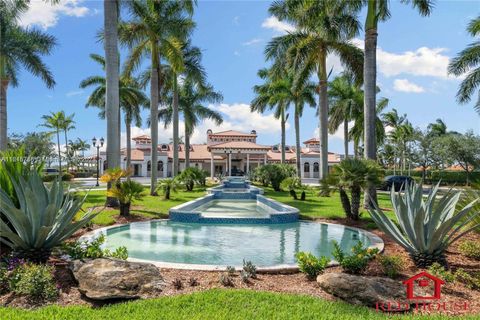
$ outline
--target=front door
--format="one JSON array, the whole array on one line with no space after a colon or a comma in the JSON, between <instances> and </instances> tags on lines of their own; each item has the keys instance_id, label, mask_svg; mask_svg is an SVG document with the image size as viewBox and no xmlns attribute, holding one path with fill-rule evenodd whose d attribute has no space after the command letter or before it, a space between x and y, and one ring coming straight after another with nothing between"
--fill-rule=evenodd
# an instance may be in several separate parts
<instances>
[{"instance_id":1,"label":"front door","mask_svg":"<svg viewBox=\"0 0 480 320\"><path fill-rule=\"evenodd\" d=\"M134 164L134 174L132 175L137 176L139 176L140 172L140 165L138 164Z\"/></svg>"}]
</instances>

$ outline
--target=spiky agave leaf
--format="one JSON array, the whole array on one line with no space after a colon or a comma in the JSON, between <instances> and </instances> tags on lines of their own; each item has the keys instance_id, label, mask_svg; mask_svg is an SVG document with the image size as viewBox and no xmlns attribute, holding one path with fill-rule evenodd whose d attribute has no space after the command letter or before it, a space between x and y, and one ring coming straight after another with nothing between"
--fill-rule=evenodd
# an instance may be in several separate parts
<instances>
[{"instance_id":1,"label":"spiky agave leaf","mask_svg":"<svg viewBox=\"0 0 480 320\"><path fill-rule=\"evenodd\" d=\"M90 210L79 219L73 221L75 216L80 210L86 198L73 200L69 192L65 192L61 180L54 181L51 187L47 188L37 172L33 172L17 178L10 177L18 198L19 207L16 206L5 191L0 188L0 195L1 211L12 226L11 229L4 221L0 220L0 241L11 247L14 251L22 251L49 250L69 237L75 232L86 224L98 214Z\"/></svg>"},{"instance_id":2,"label":"spiky agave leaf","mask_svg":"<svg viewBox=\"0 0 480 320\"><path fill-rule=\"evenodd\" d=\"M418 267L424 267L436 261L445 264L444 252L451 244L467 233L477 226L466 226L478 216L480 212L470 213L478 199L475 199L456 212L456 207L462 193L450 189L446 194L439 198L438 194L439 184L433 187L424 199L423 194L423 189L421 184L412 183L406 185L404 194L391 190L391 201L397 220L398 226L386 216L375 202L374 207L369 210L371 216L379 228L408 251Z\"/></svg>"}]
</instances>

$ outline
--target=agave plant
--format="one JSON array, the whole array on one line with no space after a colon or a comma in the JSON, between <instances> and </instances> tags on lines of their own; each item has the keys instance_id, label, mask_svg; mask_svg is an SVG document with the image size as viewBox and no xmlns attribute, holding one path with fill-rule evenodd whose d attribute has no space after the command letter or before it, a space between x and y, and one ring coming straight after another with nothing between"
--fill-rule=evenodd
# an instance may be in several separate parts
<instances>
[{"instance_id":1,"label":"agave plant","mask_svg":"<svg viewBox=\"0 0 480 320\"><path fill-rule=\"evenodd\" d=\"M44 185L38 172L33 171L25 175L16 178L10 177L16 194L18 198L19 206L17 207L4 189L0 189L0 195L1 211L12 227L0 219L0 241L12 248L15 256L21 257L33 262L45 262L50 255L52 248L58 245L86 224L98 214L91 210L75 221L72 220L80 210L85 198L79 199L71 196L69 192L65 192L62 182L58 180L53 182L52 186L48 188Z\"/></svg>"},{"instance_id":2,"label":"agave plant","mask_svg":"<svg viewBox=\"0 0 480 320\"><path fill-rule=\"evenodd\" d=\"M477 199L469 203L457 212L456 207L462 193L450 190L441 197L437 196L439 188L439 183L430 190L428 195L424 198L422 184L406 184L404 195L400 192L391 191L391 200L397 220L398 226L385 215L378 205L374 203L374 208L369 209L371 216L379 228L406 249L417 267L426 268L436 262L447 267L445 251L451 244L479 225L470 227L469 223L480 213L469 214Z\"/></svg>"}]
</instances>

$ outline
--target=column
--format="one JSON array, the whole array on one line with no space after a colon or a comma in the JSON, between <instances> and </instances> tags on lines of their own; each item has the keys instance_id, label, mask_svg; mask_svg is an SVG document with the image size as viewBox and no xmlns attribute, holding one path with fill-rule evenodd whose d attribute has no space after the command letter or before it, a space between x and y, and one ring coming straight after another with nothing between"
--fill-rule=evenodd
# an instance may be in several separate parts
<instances>
[{"instance_id":1,"label":"column","mask_svg":"<svg viewBox=\"0 0 480 320\"><path fill-rule=\"evenodd\" d=\"M228 162L229 158L228 153L225 153L226 157L225 170L225 176L228 176Z\"/></svg>"},{"instance_id":2,"label":"column","mask_svg":"<svg viewBox=\"0 0 480 320\"><path fill-rule=\"evenodd\" d=\"M211 172L210 176L213 180L214 176L214 155L212 151L211 152L211 160L210 158L211 163L210 168Z\"/></svg>"},{"instance_id":3,"label":"column","mask_svg":"<svg viewBox=\"0 0 480 320\"><path fill-rule=\"evenodd\" d=\"M310 168L310 173L309 171L310 175L310 178L313 178L314 176L314 164L312 164L308 167Z\"/></svg>"},{"instance_id":4,"label":"column","mask_svg":"<svg viewBox=\"0 0 480 320\"><path fill-rule=\"evenodd\" d=\"M264 157L264 165L268 164L267 163L267 154L265 154Z\"/></svg>"},{"instance_id":5,"label":"column","mask_svg":"<svg viewBox=\"0 0 480 320\"><path fill-rule=\"evenodd\" d=\"M228 176L231 176L231 155L233 154L229 153L228 156Z\"/></svg>"},{"instance_id":6,"label":"column","mask_svg":"<svg viewBox=\"0 0 480 320\"><path fill-rule=\"evenodd\" d=\"M165 160L161 160L163 161L163 178L167 178L168 174L168 157L165 157Z\"/></svg>"},{"instance_id":7,"label":"column","mask_svg":"<svg viewBox=\"0 0 480 320\"><path fill-rule=\"evenodd\" d=\"M246 170L245 174L247 175L250 171L250 164L249 153L247 153L246 158Z\"/></svg>"}]
</instances>

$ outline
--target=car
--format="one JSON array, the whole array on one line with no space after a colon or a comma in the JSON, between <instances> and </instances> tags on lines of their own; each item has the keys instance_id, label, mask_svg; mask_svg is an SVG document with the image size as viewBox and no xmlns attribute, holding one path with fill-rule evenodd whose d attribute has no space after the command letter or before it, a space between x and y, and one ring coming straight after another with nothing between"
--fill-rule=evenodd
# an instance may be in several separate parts
<instances>
[{"instance_id":1,"label":"car","mask_svg":"<svg viewBox=\"0 0 480 320\"><path fill-rule=\"evenodd\" d=\"M43 170L43 174L46 176L55 175L59 175L59 170L54 168L48 168Z\"/></svg>"},{"instance_id":2,"label":"car","mask_svg":"<svg viewBox=\"0 0 480 320\"><path fill-rule=\"evenodd\" d=\"M394 188L395 191L399 191L403 190L406 184L411 182L412 184L413 180L410 176L390 175L385 177L379 189L388 191Z\"/></svg>"}]
</instances>

